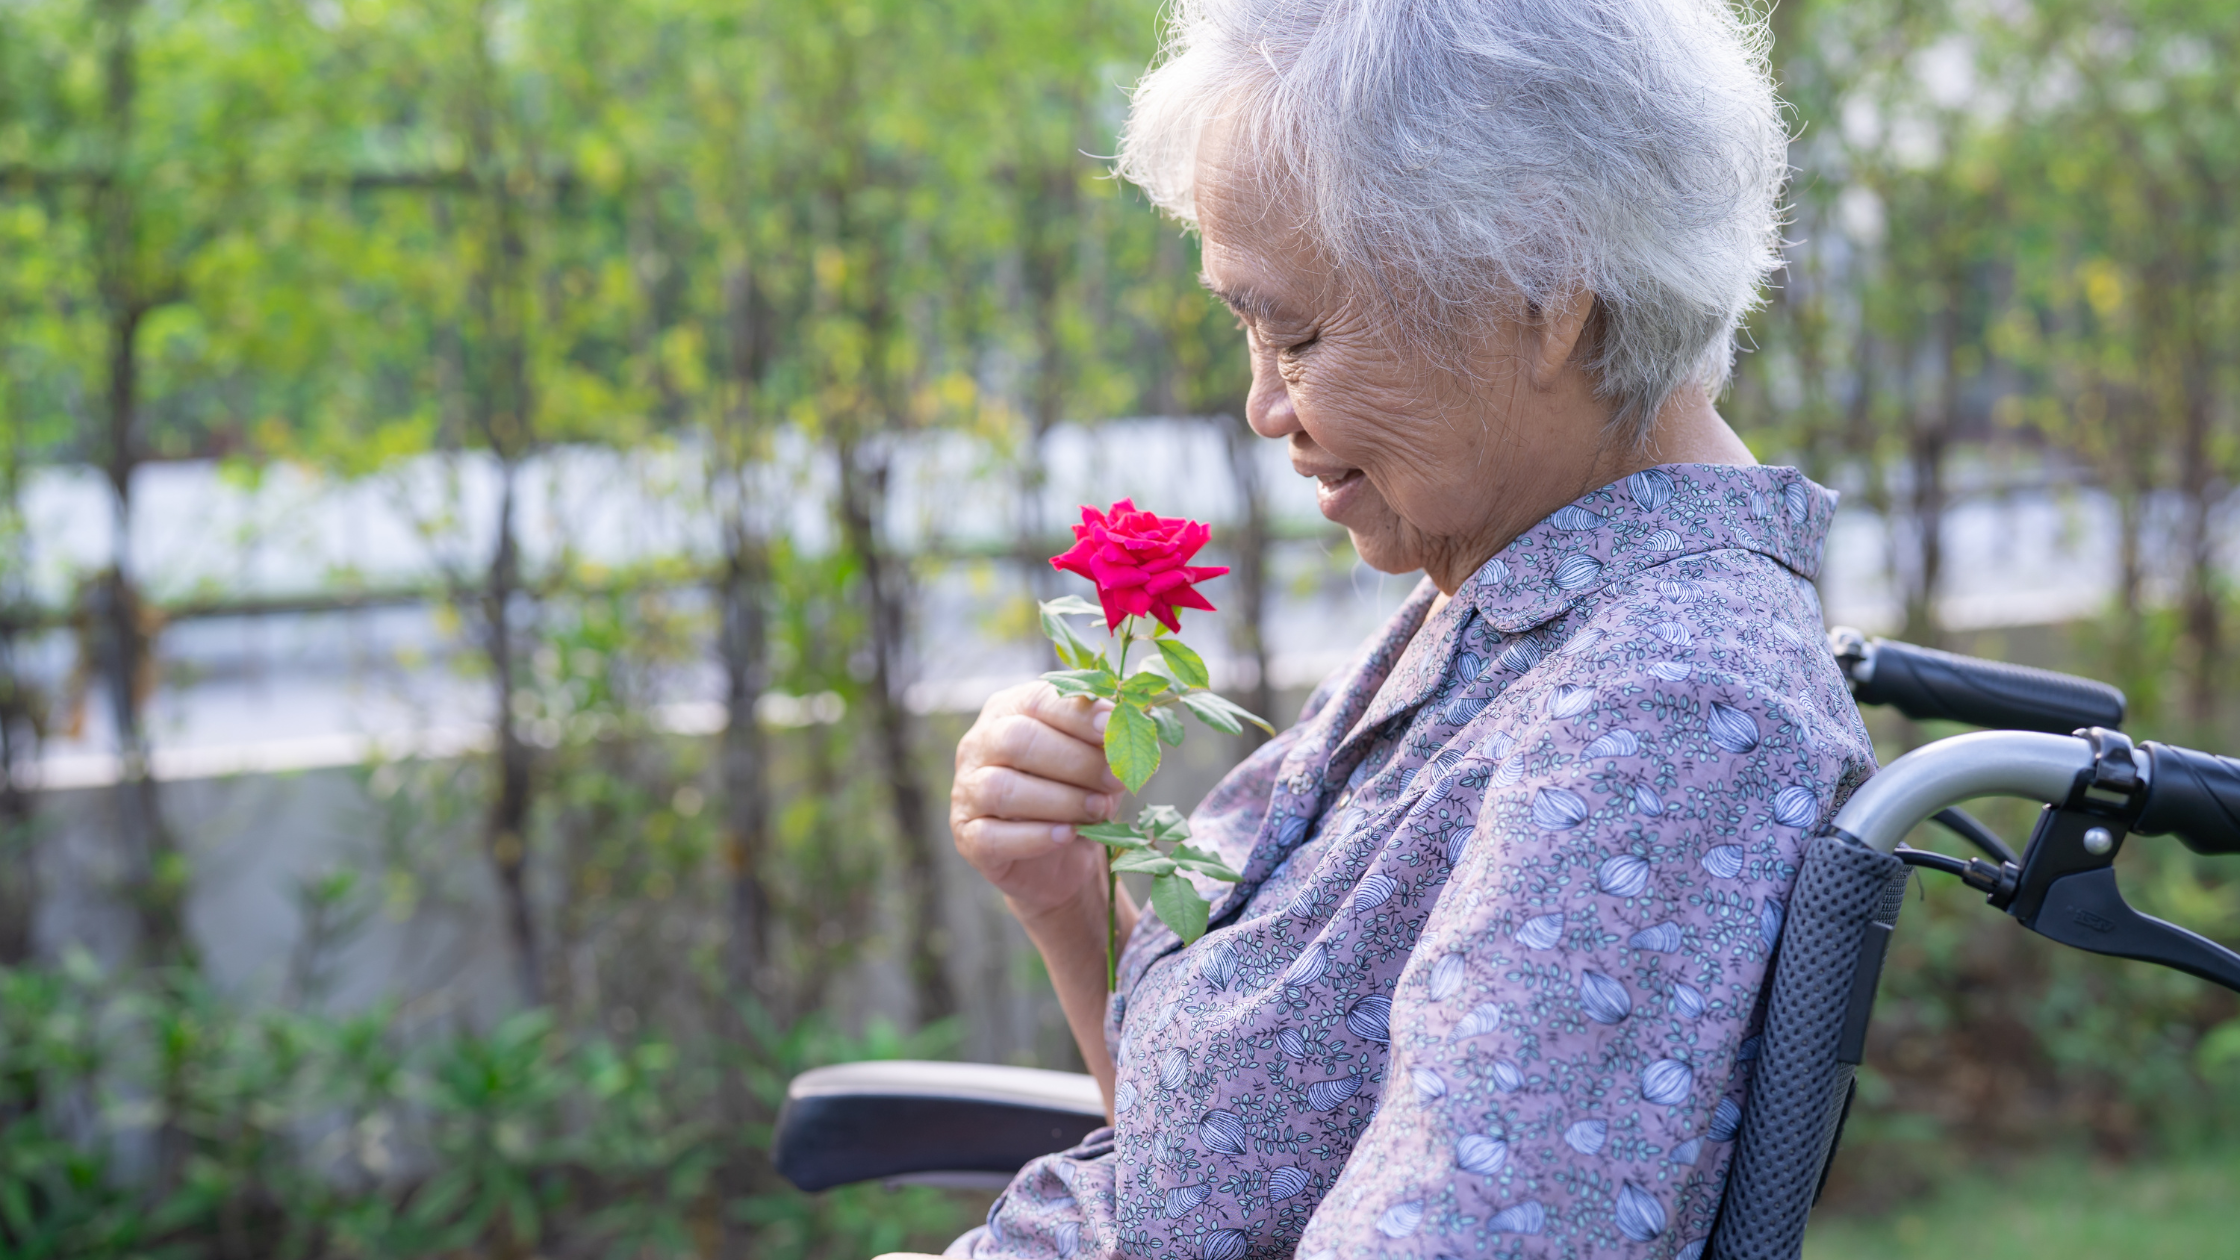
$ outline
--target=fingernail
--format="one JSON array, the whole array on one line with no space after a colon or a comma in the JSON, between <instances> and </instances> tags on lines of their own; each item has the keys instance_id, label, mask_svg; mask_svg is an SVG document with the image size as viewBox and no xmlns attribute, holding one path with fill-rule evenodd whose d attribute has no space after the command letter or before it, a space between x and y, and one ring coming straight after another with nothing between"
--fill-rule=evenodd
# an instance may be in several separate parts
<instances>
[{"instance_id":1,"label":"fingernail","mask_svg":"<svg viewBox=\"0 0 2240 1260\"><path fill-rule=\"evenodd\" d=\"M1054 843L1067 843L1072 841L1076 834L1073 827L1063 824L1051 826L1051 838Z\"/></svg>"},{"instance_id":2,"label":"fingernail","mask_svg":"<svg viewBox=\"0 0 2240 1260\"><path fill-rule=\"evenodd\" d=\"M1092 794L1087 797L1085 803L1086 811L1096 818L1100 819L1109 817L1113 802L1108 796Z\"/></svg>"},{"instance_id":3,"label":"fingernail","mask_svg":"<svg viewBox=\"0 0 2240 1260\"><path fill-rule=\"evenodd\" d=\"M1100 733L1104 732L1109 724L1110 716L1110 710L1100 710L1092 717L1092 727Z\"/></svg>"}]
</instances>

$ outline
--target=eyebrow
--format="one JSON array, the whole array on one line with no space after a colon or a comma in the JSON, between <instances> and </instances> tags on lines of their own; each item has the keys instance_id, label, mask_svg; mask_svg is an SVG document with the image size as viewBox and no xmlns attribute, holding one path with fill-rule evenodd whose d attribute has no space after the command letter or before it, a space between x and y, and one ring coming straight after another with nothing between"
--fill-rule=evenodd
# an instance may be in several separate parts
<instances>
[{"instance_id":1,"label":"eyebrow","mask_svg":"<svg viewBox=\"0 0 2240 1260\"><path fill-rule=\"evenodd\" d=\"M1266 321L1277 319L1282 312L1280 304L1274 299L1248 287L1224 288L1216 284L1209 275L1201 271L1198 278L1200 284L1240 315L1253 319Z\"/></svg>"}]
</instances>

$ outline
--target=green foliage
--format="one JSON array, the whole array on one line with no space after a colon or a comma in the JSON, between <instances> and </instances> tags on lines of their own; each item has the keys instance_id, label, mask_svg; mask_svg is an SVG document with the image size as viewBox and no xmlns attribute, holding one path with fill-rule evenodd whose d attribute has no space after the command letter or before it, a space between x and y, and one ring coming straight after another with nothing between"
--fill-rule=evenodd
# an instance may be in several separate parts
<instances>
[{"instance_id":1,"label":"green foliage","mask_svg":"<svg viewBox=\"0 0 2240 1260\"><path fill-rule=\"evenodd\" d=\"M1817 1213L1803 1248L1804 1260L1876 1260L1897 1255L1913 1260L2096 1260L2113 1254L2141 1260L2188 1260L2225 1254L2231 1250L2230 1193L2240 1162L2229 1151L2218 1156L2116 1168L2068 1157L2035 1160L1988 1175L1980 1170L1948 1180L1918 1204L1867 1214Z\"/></svg>"},{"instance_id":2,"label":"green foliage","mask_svg":"<svg viewBox=\"0 0 2240 1260\"><path fill-rule=\"evenodd\" d=\"M1069 615L1096 614L1100 610L1074 595L1041 603L1040 621L1062 660L1073 668L1043 675L1062 695L1101 698L1113 704L1103 736L1107 765L1130 793L1139 792L1161 765L1161 744L1180 747L1185 731L1178 711L1187 711L1214 728L1232 734L1242 730L1240 719L1271 730L1267 723L1207 689L1210 678L1201 656L1154 623L1131 617L1111 629L1117 655L1111 658L1081 638L1064 619ZM1189 830L1180 813L1168 805L1147 806L1135 824L1107 823L1081 828L1079 833L1108 847L1108 902L1117 903L1117 873L1150 874L1152 907L1187 946L1205 935L1211 906L1186 876L1194 873L1233 884L1241 877L1215 856L1184 846ZM1125 672L1130 648L1139 641L1153 642L1159 655L1132 674ZM1107 984L1117 984L1116 928L1107 935Z\"/></svg>"},{"instance_id":3,"label":"green foliage","mask_svg":"<svg viewBox=\"0 0 2240 1260\"><path fill-rule=\"evenodd\" d=\"M811 1011L879 939L897 839L873 807L860 652L876 620L860 555L801 546L769 504L824 492L805 469L830 462L873 476L886 435L949 425L1011 458L1031 490L1048 427L1068 418L1242 411L1244 340L1197 285L1195 245L1082 154L1109 153L1126 83L1153 51L1152 0L878 0L839 7L772 0L20 1L0 10L0 603L24 605L20 481L40 461L101 461L120 363L139 391L138 453L224 457L242 478L289 459L342 479L391 479L412 460L520 459L557 442L682 454L677 496L761 538L770 686L835 713L769 739L771 1002ZM306 923L281 1010L234 1011L187 975L101 976L82 965L0 973L0 1230L22 1256L508 1252L563 1234L620 1255L687 1252L726 1218L748 1222L767 1254L861 1256L961 1229L955 1199L860 1190L812 1201L760 1188L717 1205L724 1162L767 1134L711 1131L722 1085L746 1079L765 1116L791 1069L899 1044L850 1044L813 1018L734 1029L719 955L734 833L713 741L664 737L648 704L663 673L698 667L711 628L701 559L608 573L568 550L522 575L521 675L502 701L534 748L530 860L551 895L548 953L563 958L545 1013L466 1031L399 1009L321 1016L331 952L377 914L403 921L464 905L495 775L479 760L371 766L362 868L316 872L297 892ZM2234 613L2213 530L2240 451L2233 427L2237 11L2205 0L1959 5L1806 0L1774 6L1775 61L1799 131L1793 248L1724 405L1764 454L1857 486L1914 547L1897 565L1916 630L1936 631L1935 547L1948 467L2016 452L2071 454L2119 503L2120 596L2074 665L2129 688L2142 732L2228 745ZM2183 1145L2232 1115L2233 1010L2186 978L2034 947L1963 892L1945 886L1908 914L1851 1141L1943 1146L2084 1132L2104 1151ZM1212 691L1204 661L1169 635L1131 675L1066 622L1098 610L1071 596L1042 606L1061 693L1114 700L1113 765L1139 789L1194 718L1228 735L1266 722ZM1152 904L1187 940L1205 924L1189 875L1234 878L1155 809L1087 832L1153 881ZM2148 910L2240 940L2235 885L2202 859L2135 844L2124 873ZM462 497L418 503L420 535L462 613L480 588ZM2142 540L2176 507L2184 554L2157 558ZM150 1180L110 1164L117 1141L149 1152ZM191 872L171 857L150 877L183 888Z\"/></svg>"},{"instance_id":4,"label":"green foliage","mask_svg":"<svg viewBox=\"0 0 2240 1260\"><path fill-rule=\"evenodd\" d=\"M783 1188L764 1171L759 1188L726 1200L713 1185L717 1164L741 1152L758 1159L788 1078L823 1062L942 1053L954 1043L948 1028L906 1038L883 1024L854 1039L813 1018L785 1028L748 1009L748 1043L570 1033L547 1011L522 1011L485 1030L411 1030L387 1007L344 1018L278 1011L242 1013L187 976L110 975L78 955L56 970L0 970L0 1232L11 1257L258 1255L404 1257L566 1246L568 1255L694 1256L719 1213L747 1222L770 1254L860 1258L899 1247L937 1247L972 1223L974 1204L939 1192L855 1190L815 1199ZM727 1078L752 1095L765 1120L737 1131L715 1123ZM151 1151L153 1170L133 1175L113 1152Z\"/></svg>"},{"instance_id":5,"label":"green foliage","mask_svg":"<svg viewBox=\"0 0 2240 1260\"><path fill-rule=\"evenodd\" d=\"M1139 791L1157 769L1161 758L1159 730L1143 705L1136 703L1121 703L1113 710L1104 734L1104 744L1107 761L1113 772L1131 792Z\"/></svg>"},{"instance_id":6,"label":"green foliage","mask_svg":"<svg viewBox=\"0 0 2240 1260\"><path fill-rule=\"evenodd\" d=\"M1062 696L1107 699L1115 704L1103 738L1109 766L1130 792L1138 792L1162 763L1161 744L1180 747L1185 733L1178 710L1186 711L1217 730L1236 735L1247 721L1273 734L1272 725L1209 689L1210 675L1198 653L1145 619L1128 618L1112 633L1119 654L1115 660L1080 636L1064 617L1100 613L1096 607L1071 595L1039 604L1041 626L1067 669L1042 675ZM1123 673L1131 646L1144 640L1153 644L1159 655L1132 673Z\"/></svg>"},{"instance_id":7,"label":"green foliage","mask_svg":"<svg viewBox=\"0 0 2240 1260\"><path fill-rule=\"evenodd\" d=\"M1210 906L1187 877L1193 874L1232 884L1242 878L1217 856L1184 844L1190 834L1185 818L1172 806L1154 805L1145 807L1134 824L1106 823L1079 828L1080 834L1107 847L1110 871L1151 875L1151 900L1161 919L1188 944L1205 935ZM1108 957L1108 973L1116 961Z\"/></svg>"}]
</instances>

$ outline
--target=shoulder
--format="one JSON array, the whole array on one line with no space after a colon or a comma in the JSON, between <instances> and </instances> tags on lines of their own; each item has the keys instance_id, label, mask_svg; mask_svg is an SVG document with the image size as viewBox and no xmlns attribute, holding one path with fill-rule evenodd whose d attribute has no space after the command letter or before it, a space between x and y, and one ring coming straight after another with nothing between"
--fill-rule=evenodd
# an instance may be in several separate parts
<instances>
[{"instance_id":1,"label":"shoulder","mask_svg":"<svg viewBox=\"0 0 2240 1260\"><path fill-rule=\"evenodd\" d=\"M1517 682L1539 688L1589 685L1629 694L1656 694L1764 713L1784 723L1811 728L1816 735L1867 750L1866 736L1839 670L1825 647L1821 610L1815 586L1779 562L1750 550L1726 549L1689 555L1613 583L1564 618L1540 628L1542 663Z\"/></svg>"},{"instance_id":2,"label":"shoulder","mask_svg":"<svg viewBox=\"0 0 2240 1260\"><path fill-rule=\"evenodd\" d=\"M1482 715L1476 746L1494 768L1486 805L1505 800L1554 822L1586 805L1585 784L1636 821L1660 816L1669 797L1706 801L1738 791L1771 805L1785 786L1809 791L1815 816L1823 814L1873 770L1872 747L1835 665L1821 641L1819 606L1811 585L1777 562L1746 550L1703 552L1622 580L1535 631L1538 658ZM1802 814L1805 798L1793 792L1778 814Z\"/></svg>"}]
</instances>

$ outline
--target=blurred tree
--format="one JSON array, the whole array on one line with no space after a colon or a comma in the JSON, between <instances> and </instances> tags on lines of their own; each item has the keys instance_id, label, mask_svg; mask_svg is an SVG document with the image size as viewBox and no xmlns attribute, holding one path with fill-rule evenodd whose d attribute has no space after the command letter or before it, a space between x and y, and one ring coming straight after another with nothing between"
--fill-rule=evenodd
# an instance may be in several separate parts
<instances>
[{"instance_id":1,"label":"blurred tree","mask_svg":"<svg viewBox=\"0 0 2240 1260\"><path fill-rule=\"evenodd\" d=\"M2044 63L2079 89L2055 114L2045 134L2063 137L2063 153L2049 154L2048 172L2071 187L2048 200L2068 204L2067 222L2083 228L2072 263L2104 332L2100 352L2123 354L2137 365L2118 408L2144 407L2148 432L2111 432L2127 464L2166 448L2181 509L2176 556L2189 719L2205 735L2218 715L2228 683L2222 517L2236 451L2229 417L2238 292L2234 286L2235 196L2240 184L2240 123L2231 101L2228 68L2240 50L2240 17L2227 6L2163 0L2112 13L2099 6L2054 4L2044 13L2055 54ZM2111 480L2130 480L2120 464ZM2107 404L2094 405L2105 423Z\"/></svg>"},{"instance_id":2,"label":"blurred tree","mask_svg":"<svg viewBox=\"0 0 2240 1260\"><path fill-rule=\"evenodd\" d=\"M84 583L81 617L121 768L112 797L140 924L140 946L151 958L179 962L192 954L179 913L191 876L164 813L152 761L145 707L156 681L154 643L161 621L136 562L134 494L139 470L163 445L199 429L216 365L202 353L204 328L188 299L197 280L222 263L259 188L248 137L271 116L268 85L246 71L252 52L243 36L261 11L255 0L151 8L135 0L87 0L22 7L9 15L6 151L0 151L0 181L9 190L16 246L36 254L13 278L43 299L16 313L15 403L72 417L74 432L58 446L100 467L110 496L108 565Z\"/></svg>"}]
</instances>

